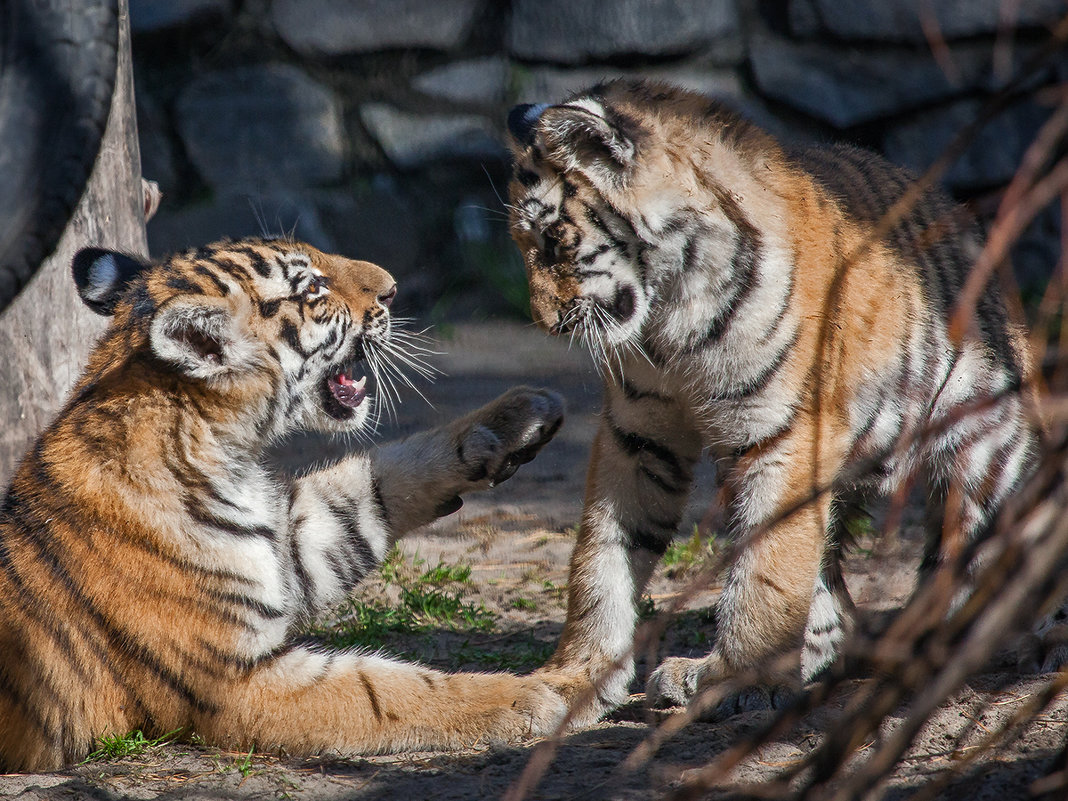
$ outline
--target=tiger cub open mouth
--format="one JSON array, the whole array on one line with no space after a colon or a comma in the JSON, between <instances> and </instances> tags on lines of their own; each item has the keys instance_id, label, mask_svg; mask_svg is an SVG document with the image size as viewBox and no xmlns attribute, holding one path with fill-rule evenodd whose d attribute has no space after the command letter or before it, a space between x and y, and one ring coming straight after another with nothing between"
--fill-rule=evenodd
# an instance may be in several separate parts
<instances>
[{"instance_id":1,"label":"tiger cub open mouth","mask_svg":"<svg viewBox=\"0 0 1068 801\"><path fill-rule=\"evenodd\" d=\"M323 385L324 407L325 411L336 419L342 420L351 417L355 409L361 405L367 396L367 377L364 373L357 381L352 376L362 374L365 368L361 359L356 359L340 368L334 375L328 375Z\"/></svg>"}]
</instances>

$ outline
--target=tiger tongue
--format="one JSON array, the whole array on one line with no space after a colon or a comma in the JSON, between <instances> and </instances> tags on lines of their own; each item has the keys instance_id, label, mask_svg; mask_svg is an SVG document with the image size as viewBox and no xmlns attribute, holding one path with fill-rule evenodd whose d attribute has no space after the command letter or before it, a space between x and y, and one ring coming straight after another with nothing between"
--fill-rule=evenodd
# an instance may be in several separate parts
<instances>
[{"instance_id":1,"label":"tiger tongue","mask_svg":"<svg viewBox=\"0 0 1068 801\"><path fill-rule=\"evenodd\" d=\"M367 376L361 377L359 381L353 381L346 371L342 371L329 381L330 390L339 403L347 407L352 408L359 406L366 396L365 386Z\"/></svg>"}]
</instances>

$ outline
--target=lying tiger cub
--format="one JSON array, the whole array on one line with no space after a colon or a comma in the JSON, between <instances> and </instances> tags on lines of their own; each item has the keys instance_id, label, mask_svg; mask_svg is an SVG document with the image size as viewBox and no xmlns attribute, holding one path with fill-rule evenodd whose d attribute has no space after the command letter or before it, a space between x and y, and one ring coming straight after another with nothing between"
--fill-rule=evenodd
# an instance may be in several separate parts
<instances>
[{"instance_id":1,"label":"lying tiger cub","mask_svg":"<svg viewBox=\"0 0 1068 801\"><path fill-rule=\"evenodd\" d=\"M180 728L224 747L360 753L461 746L486 738L514 738L550 731L563 713L563 700L539 680L502 674L447 674L360 651L330 651L296 642L298 623L338 602L380 562L398 536L460 507L459 495L502 482L549 441L563 420L562 402L553 392L518 388L458 421L284 482L264 467L264 447L295 428L347 433L365 426L374 400L363 369L402 347L392 335L389 307L396 291L393 277L373 264L329 255L297 242L248 240L218 243L147 265L104 249L81 251L72 268L83 301L112 320L62 411L23 460L0 513L0 770L49 770L85 757L95 736L138 729L158 734Z\"/></svg>"},{"instance_id":2,"label":"lying tiger cub","mask_svg":"<svg viewBox=\"0 0 1068 801\"><path fill-rule=\"evenodd\" d=\"M995 281L982 294L970 332L959 344L948 333L948 318L982 242L969 215L938 191L926 192L886 234L877 231L879 220L913 183L908 175L872 153L844 146L788 152L763 131L712 100L665 85L621 80L597 86L556 105L518 106L509 117L515 161L510 193L511 231L526 263L534 321L553 334L576 337L590 347L604 375L604 408L589 470L581 533L572 558L566 626L558 649L543 674L570 696L596 688L596 700L578 720L590 720L625 699L633 671L631 648L638 598L679 525L697 460L706 446L717 460L727 525L744 546L729 572L717 608L716 634L710 654L696 659L670 658L652 673L646 689L652 703L687 703L701 690L799 648L798 678L811 678L834 660L854 611L840 569L836 500L861 489L891 495L925 469L936 511L925 564L936 563L943 523L965 543L979 538L1030 469L1036 449L1036 426L1017 390L1026 383L1030 356L1025 339L1009 321ZM1063 645L1048 655L1047 669L1068 656Z\"/></svg>"}]
</instances>

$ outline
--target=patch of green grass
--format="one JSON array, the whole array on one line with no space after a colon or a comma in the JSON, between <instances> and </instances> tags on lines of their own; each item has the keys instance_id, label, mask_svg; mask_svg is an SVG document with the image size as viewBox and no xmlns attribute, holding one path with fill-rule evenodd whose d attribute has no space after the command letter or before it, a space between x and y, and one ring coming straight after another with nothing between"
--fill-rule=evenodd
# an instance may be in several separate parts
<instances>
[{"instance_id":1,"label":"patch of green grass","mask_svg":"<svg viewBox=\"0 0 1068 801\"><path fill-rule=\"evenodd\" d=\"M442 586L452 583L470 584L471 566L462 564L450 565L446 563L441 563L427 570L416 580L421 584L429 584L435 586Z\"/></svg>"},{"instance_id":2,"label":"patch of green grass","mask_svg":"<svg viewBox=\"0 0 1068 801\"><path fill-rule=\"evenodd\" d=\"M239 772L243 778L246 778L254 772L254 765L252 759L252 755L255 749L250 749L250 751L239 760L235 759L232 767Z\"/></svg>"},{"instance_id":3,"label":"patch of green grass","mask_svg":"<svg viewBox=\"0 0 1068 801\"><path fill-rule=\"evenodd\" d=\"M467 565L441 563L423 570L424 560L416 556L409 562L395 549L387 556L379 571L384 583L398 587L400 595L396 603L380 600L349 599L341 605L329 619L318 621L309 627L308 633L337 648L357 646L376 648L383 645L388 635L416 633L442 627L458 631L489 631L495 626L495 617L482 603L474 604L463 600L466 585L470 583L471 568Z\"/></svg>"},{"instance_id":4,"label":"patch of green grass","mask_svg":"<svg viewBox=\"0 0 1068 801\"><path fill-rule=\"evenodd\" d=\"M529 598L517 597L511 601L511 606L518 610L526 610L531 611L537 609L537 603Z\"/></svg>"},{"instance_id":5,"label":"patch of green grass","mask_svg":"<svg viewBox=\"0 0 1068 801\"><path fill-rule=\"evenodd\" d=\"M147 738L141 730L134 730L124 735L112 734L97 738L98 748L90 753L81 764L86 764L92 762L118 759L139 755L150 749L164 745L172 741L182 729L178 728L157 738Z\"/></svg>"},{"instance_id":6,"label":"patch of green grass","mask_svg":"<svg viewBox=\"0 0 1068 801\"><path fill-rule=\"evenodd\" d=\"M662 561L670 577L682 576L686 573L702 567L709 563L715 554L716 542L714 535L707 537L702 537L698 528L695 524L691 537L686 540L672 542L665 551Z\"/></svg>"}]
</instances>

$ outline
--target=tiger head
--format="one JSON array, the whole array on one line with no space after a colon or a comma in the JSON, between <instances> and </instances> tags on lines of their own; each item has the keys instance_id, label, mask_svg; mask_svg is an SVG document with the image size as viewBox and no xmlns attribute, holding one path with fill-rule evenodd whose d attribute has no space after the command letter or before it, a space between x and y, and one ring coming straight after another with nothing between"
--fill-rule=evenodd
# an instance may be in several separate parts
<instances>
[{"instance_id":1,"label":"tiger head","mask_svg":"<svg viewBox=\"0 0 1068 801\"><path fill-rule=\"evenodd\" d=\"M509 205L512 236L523 255L531 293L533 320L551 333L578 333L597 349L639 341L660 300L677 291L697 226L714 227L720 222L726 239L735 228L717 194L745 171L744 160L761 156L771 140L735 113L708 98L667 85L640 81L613 81L584 91L557 105L520 105L511 110L508 120L514 163ZM709 172L721 183L710 187Z\"/></svg>"},{"instance_id":2,"label":"tiger head","mask_svg":"<svg viewBox=\"0 0 1068 801\"><path fill-rule=\"evenodd\" d=\"M76 255L71 268L78 292L90 309L114 319L94 351L76 393L106 384L108 375L120 375L143 396L158 392L193 400L236 428L255 431L254 440L270 439L296 429L343 433L365 426L372 403L367 379L398 347L391 343L390 307L397 290L391 274L371 263L326 254L304 243L279 240L247 239L217 243L147 263L124 254L97 248L86 248Z\"/></svg>"}]
</instances>

